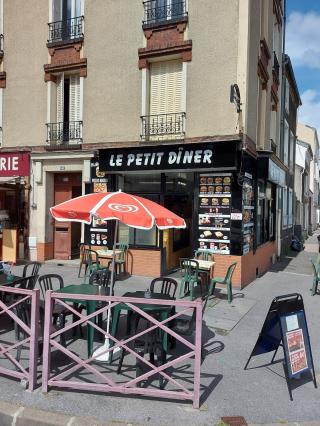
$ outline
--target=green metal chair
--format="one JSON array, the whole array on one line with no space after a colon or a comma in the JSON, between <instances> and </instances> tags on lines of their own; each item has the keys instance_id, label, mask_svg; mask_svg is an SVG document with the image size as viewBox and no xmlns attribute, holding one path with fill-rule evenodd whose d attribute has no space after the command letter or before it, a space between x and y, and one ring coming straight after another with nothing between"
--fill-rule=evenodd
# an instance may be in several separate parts
<instances>
[{"instance_id":1,"label":"green metal chair","mask_svg":"<svg viewBox=\"0 0 320 426\"><path fill-rule=\"evenodd\" d=\"M123 268L123 272L126 272L126 265L127 253L129 246L128 244L124 243L116 243L116 250L120 250L121 252L120 254L116 256L115 263L115 270L116 274L120 273L122 268Z\"/></svg>"},{"instance_id":2,"label":"green metal chair","mask_svg":"<svg viewBox=\"0 0 320 426\"><path fill-rule=\"evenodd\" d=\"M190 290L190 300L194 300L194 286L200 283L201 293L202 296L202 286L201 279L199 273L199 264L196 260L190 259L180 259L180 265L182 277L180 285L179 298L183 297Z\"/></svg>"},{"instance_id":3,"label":"green metal chair","mask_svg":"<svg viewBox=\"0 0 320 426\"><path fill-rule=\"evenodd\" d=\"M310 288L311 294L313 296L317 293L318 285L318 284L320 280L320 272L319 263L313 259L310 259L311 263L313 267L313 273L314 271L313 280L313 284L311 290Z\"/></svg>"},{"instance_id":4,"label":"green metal chair","mask_svg":"<svg viewBox=\"0 0 320 426\"><path fill-rule=\"evenodd\" d=\"M207 261L214 261L214 254L209 250L200 249L195 251L195 259L197 259Z\"/></svg>"},{"instance_id":5,"label":"green metal chair","mask_svg":"<svg viewBox=\"0 0 320 426\"><path fill-rule=\"evenodd\" d=\"M215 277L211 279L211 281L209 289L209 296L210 296L214 293L215 287L217 283L221 284L225 284L227 288L228 302L229 303L231 303L233 299L232 292L232 284L231 282L232 276L237 264L237 262L235 262L228 267L225 277Z\"/></svg>"}]
</instances>

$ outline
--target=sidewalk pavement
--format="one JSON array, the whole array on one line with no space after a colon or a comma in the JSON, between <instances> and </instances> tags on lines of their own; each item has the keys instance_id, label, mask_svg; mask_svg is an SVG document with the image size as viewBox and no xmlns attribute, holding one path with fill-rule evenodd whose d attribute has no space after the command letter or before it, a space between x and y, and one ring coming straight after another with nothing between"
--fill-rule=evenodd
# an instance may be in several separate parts
<instances>
[{"instance_id":1,"label":"sidewalk pavement","mask_svg":"<svg viewBox=\"0 0 320 426\"><path fill-rule=\"evenodd\" d=\"M43 394L40 389L33 393L25 392L18 383L0 376L1 400L24 407L62 414L72 417L94 417L102 423L107 421L112 424L155 425L213 425L218 423L223 416L243 416L249 424L287 424L320 425L320 390L314 388L311 382L305 383L297 381L293 394L293 402L290 401L282 367L280 349L274 365L246 370L243 369L257 339L272 299L280 295L297 292L303 295L310 336L317 379L320 381L319 295L312 297L309 290L312 284L312 270L309 258L318 255L318 245L315 234L306 241L306 251L292 255L273 266L271 270L241 291L236 291L234 302L228 305L223 291L210 303L204 318L207 327L204 327L204 344L207 354L201 369L201 408L197 411L188 403L137 397L115 396L105 394L50 390L47 394ZM42 267L41 273L55 272L64 276L66 284L84 281L77 278L77 264L59 266L52 261ZM132 277L116 283L116 293L121 294L130 289L146 289L151 281L149 277ZM273 357L268 355L255 358L251 362L252 367L262 365ZM39 424L30 422L17 424ZM22 270L16 267L16 273Z\"/></svg>"}]
</instances>

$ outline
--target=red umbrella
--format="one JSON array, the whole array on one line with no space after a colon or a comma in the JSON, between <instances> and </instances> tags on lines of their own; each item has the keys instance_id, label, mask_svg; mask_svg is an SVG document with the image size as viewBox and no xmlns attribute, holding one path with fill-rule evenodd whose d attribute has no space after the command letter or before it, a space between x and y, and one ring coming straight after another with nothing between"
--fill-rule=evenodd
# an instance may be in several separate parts
<instances>
[{"instance_id":1,"label":"red umbrella","mask_svg":"<svg viewBox=\"0 0 320 426\"><path fill-rule=\"evenodd\" d=\"M104 221L112 219L116 219L129 226L142 229L151 229L155 224L159 229L178 228L185 228L186 225L184 220L164 207L154 202L144 198L119 191L120 192L98 193L94 193L82 196L69 200L51 208L50 210L53 217L58 221L76 221L91 224L93 217L98 218Z\"/></svg>"},{"instance_id":2,"label":"red umbrella","mask_svg":"<svg viewBox=\"0 0 320 426\"><path fill-rule=\"evenodd\" d=\"M94 193L82 196L72 199L50 208L50 211L54 219L58 221L70 221L81 222L91 224L93 218L97 218L104 221L111 220L116 220L116 226L115 235L117 235L118 225L119 221L131 227L149 230L155 225L160 229L177 228L186 228L186 223L183 219L164 207L154 202L144 198L119 191L111 193ZM111 283L113 283L115 264L115 251L116 237L113 246L113 251ZM109 333L110 321L110 311L109 309L107 323L107 333ZM105 344L108 348L108 339L106 338Z\"/></svg>"}]
</instances>

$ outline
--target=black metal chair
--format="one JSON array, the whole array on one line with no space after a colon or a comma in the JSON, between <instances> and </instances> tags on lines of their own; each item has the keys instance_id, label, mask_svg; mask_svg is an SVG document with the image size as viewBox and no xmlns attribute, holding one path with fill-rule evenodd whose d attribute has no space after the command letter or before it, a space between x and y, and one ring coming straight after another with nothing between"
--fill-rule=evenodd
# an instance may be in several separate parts
<instances>
[{"instance_id":1,"label":"black metal chair","mask_svg":"<svg viewBox=\"0 0 320 426\"><path fill-rule=\"evenodd\" d=\"M142 357L147 354L149 354L151 364L155 364L155 354L157 357L157 366L163 365L166 361L166 353L163 348L161 334L158 329L156 329L144 334L137 339L133 340L127 344L128 347ZM123 362L126 350L122 347L118 366L117 370L117 374L121 373ZM136 367L136 377L142 376L142 361L135 357ZM160 373L159 376L159 381L160 389L163 389L164 384L163 377ZM141 382L137 382L137 387L141 387ZM147 326L148 327L152 326L148 321ZM126 336L127 339L129 336Z\"/></svg>"},{"instance_id":2,"label":"black metal chair","mask_svg":"<svg viewBox=\"0 0 320 426\"><path fill-rule=\"evenodd\" d=\"M102 286L108 289L106 294L114 295L114 288L115 278L114 276L112 287L111 284L111 271L107 268L103 268L92 272L89 278L89 284L94 285ZM104 315L100 314L98 316L98 325L101 329L102 328L102 324L103 316ZM97 310L104 306L105 304L101 302L97 302L96 305ZM111 287L111 293L110 290L110 285Z\"/></svg>"},{"instance_id":3,"label":"black metal chair","mask_svg":"<svg viewBox=\"0 0 320 426\"><path fill-rule=\"evenodd\" d=\"M31 275L33 276L29 276L20 278L14 280L11 285L16 288L26 289L29 290L33 290L35 287L38 277L38 275Z\"/></svg>"},{"instance_id":4,"label":"black metal chair","mask_svg":"<svg viewBox=\"0 0 320 426\"><path fill-rule=\"evenodd\" d=\"M40 262L34 261L35 262L30 262L25 265L23 269L23 273L22 276L24 277L38 275L38 273L42 265Z\"/></svg>"},{"instance_id":5,"label":"black metal chair","mask_svg":"<svg viewBox=\"0 0 320 426\"><path fill-rule=\"evenodd\" d=\"M15 305L14 312L20 320L30 328L31 326L31 305L29 301L25 301ZM44 310L40 307L39 323L38 324L39 328L38 343L38 357L41 358L42 356L43 335L44 327ZM23 340L29 336L18 324L17 322L14 322L15 340L19 341ZM22 347L21 345L17 347L16 356L16 361L20 362ZM15 298L15 302L24 296L20 295Z\"/></svg>"},{"instance_id":6,"label":"black metal chair","mask_svg":"<svg viewBox=\"0 0 320 426\"><path fill-rule=\"evenodd\" d=\"M42 299L41 304L44 308L44 302L46 291L51 290L61 289L64 287L64 283L63 279L60 275L56 274L47 274L39 277L39 280L38 280L43 300ZM52 313L53 319L53 325L57 325L59 319L59 325L62 329L65 325L66 317L72 315L73 317L73 321L76 321L78 318L68 309L59 304L54 304ZM81 312L83 308L81 305L73 304L73 308L80 312ZM61 343L65 345L65 337L62 333L61 338ZM82 330L79 324L80 334L82 338ZM73 329L73 335L75 335L75 329Z\"/></svg>"},{"instance_id":7,"label":"black metal chair","mask_svg":"<svg viewBox=\"0 0 320 426\"><path fill-rule=\"evenodd\" d=\"M172 297L175 297L175 295L178 285L177 281L171 278L167 277L160 277L153 279L150 285L150 292L153 293L159 293L169 295ZM158 290L159 286L161 286L159 292Z\"/></svg>"}]
</instances>

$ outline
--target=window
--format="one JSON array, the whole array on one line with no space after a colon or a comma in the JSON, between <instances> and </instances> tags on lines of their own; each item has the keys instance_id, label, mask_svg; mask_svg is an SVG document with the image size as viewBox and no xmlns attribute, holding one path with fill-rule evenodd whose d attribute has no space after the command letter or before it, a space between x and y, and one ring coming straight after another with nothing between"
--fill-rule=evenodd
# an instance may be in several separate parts
<instances>
[{"instance_id":1,"label":"window","mask_svg":"<svg viewBox=\"0 0 320 426\"><path fill-rule=\"evenodd\" d=\"M152 63L150 68L149 101L149 115L142 117L142 138L150 140L164 140L183 139L185 126L185 114L182 109L183 73L183 66L181 60L173 60L169 61Z\"/></svg>"},{"instance_id":2,"label":"window","mask_svg":"<svg viewBox=\"0 0 320 426\"><path fill-rule=\"evenodd\" d=\"M295 141L295 137L292 131L290 131L290 137L289 148L290 152L289 159L289 167L290 171L293 171L294 165L294 159Z\"/></svg>"},{"instance_id":3,"label":"window","mask_svg":"<svg viewBox=\"0 0 320 426\"><path fill-rule=\"evenodd\" d=\"M290 88L288 80L286 78L285 87L285 109L288 114L289 114L289 109L290 101L289 103L290 97Z\"/></svg>"},{"instance_id":4,"label":"window","mask_svg":"<svg viewBox=\"0 0 320 426\"><path fill-rule=\"evenodd\" d=\"M80 97L80 79L79 75L63 75L58 76L56 85L49 86L50 90L50 116L52 122L47 124L48 132L47 138L48 142L57 141L61 142L72 141L77 144L82 138L82 129Z\"/></svg>"},{"instance_id":5,"label":"window","mask_svg":"<svg viewBox=\"0 0 320 426\"><path fill-rule=\"evenodd\" d=\"M52 0L52 18L53 22L49 24L49 42L53 42L78 38L83 36L82 20L81 13L81 0Z\"/></svg>"},{"instance_id":6,"label":"window","mask_svg":"<svg viewBox=\"0 0 320 426\"><path fill-rule=\"evenodd\" d=\"M286 166L288 166L289 156L289 126L286 120L285 119L284 125L283 144L283 161Z\"/></svg>"},{"instance_id":7,"label":"window","mask_svg":"<svg viewBox=\"0 0 320 426\"><path fill-rule=\"evenodd\" d=\"M256 227L256 242L258 246L274 238L274 217L275 213L274 206L274 193L273 186L269 183L259 180L258 183L258 197Z\"/></svg>"},{"instance_id":8,"label":"window","mask_svg":"<svg viewBox=\"0 0 320 426\"><path fill-rule=\"evenodd\" d=\"M144 2L145 15L144 24L157 24L164 23L169 20L176 20L181 18L187 16L186 9L186 0L148 0Z\"/></svg>"},{"instance_id":9,"label":"window","mask_svg":"<svg viewBox=\"0 0 320 426\"><path fill-rule=\"evenodd\" d=\"M293 221L293 190L290 188L289 187L288 194L288 226L291 227L292 227Z\"/></svg>"},{"instance_id":10,"label":"window","mask_svg":"<svg viewBox=\"0 0 320 426\"><path fill-rule=\"evenodd\" d=\"M282 226L283 228L287 228L288 224L288 192L287 188L283 188L282 191Z\"/></svg>"}]
</instances>

